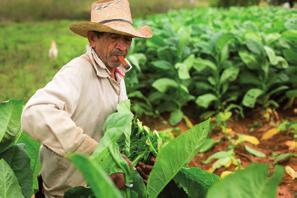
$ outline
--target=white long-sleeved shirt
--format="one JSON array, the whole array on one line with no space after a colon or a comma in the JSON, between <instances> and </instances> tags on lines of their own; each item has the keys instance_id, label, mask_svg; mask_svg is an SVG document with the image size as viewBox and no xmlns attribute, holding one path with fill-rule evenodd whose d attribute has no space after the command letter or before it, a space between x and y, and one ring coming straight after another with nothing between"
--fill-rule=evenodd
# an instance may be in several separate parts
<instances>
[{"instance_id":1,"label":"white long-sleeved shirt","mask_svg":"<svg viewBox=\"0 0 297 198\"><path fill-rule=\"evenodd\" d=\"M79 153L90 154L94 151L102 133L103 124L109 114L115 111L118 103L123 100L127 99L126 91L123 79L114 80L110 77L110 73L104 64L98 57L93 49L89 48L86 54L74 59L64 66L44 88L38 90L30 99L25 106L23 111L21 120L23 130L25 131L42 144L40 156L42 166L41 170L41 174L43 178L45 191L47 197L62 196L69 187L82 185L86 184L80 174L66 158L64 158L65 154L74 152Z\"/></svg>"}]
</instances>

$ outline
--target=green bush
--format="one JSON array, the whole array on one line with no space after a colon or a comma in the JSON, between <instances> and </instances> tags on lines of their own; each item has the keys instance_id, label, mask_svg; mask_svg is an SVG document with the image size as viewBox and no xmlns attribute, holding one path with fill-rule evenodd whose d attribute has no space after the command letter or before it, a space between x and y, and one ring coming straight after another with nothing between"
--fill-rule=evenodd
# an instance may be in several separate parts
<instances>
[{"instance_id":1,"label":"green bush","mask_svg":"<svg viewBox=\"0 0 297 198\"><path fill-rule=\"evenodd\" d=\"M240 6L247 6L258 5L260 2L260 0L210 0L209 2L210 6L217 7L223 7Z\"/></svg>"}]
</instances>

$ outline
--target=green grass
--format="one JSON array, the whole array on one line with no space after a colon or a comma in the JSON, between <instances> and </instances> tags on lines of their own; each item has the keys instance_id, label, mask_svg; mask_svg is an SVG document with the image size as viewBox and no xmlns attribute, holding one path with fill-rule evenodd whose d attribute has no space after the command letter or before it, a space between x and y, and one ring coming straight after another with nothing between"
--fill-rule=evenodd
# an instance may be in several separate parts
<instances>
[{"instance_id":1,"label":"green grass","mask_svg":"<svg viewBox=\"0 0 297 198\"><path fill-rule=\"evenodd\" d=\"M12 98L27 98L35 92L37 88L44 86L46 82L50 80L60 67L66 63L72 58L81 54L85 51L85 47L87 43L86 39L83 38L72 33L68 28L72 21L52 21L50 22L27 23L17 24L11 24L1 25L0 32L0 38L2 38L0 44L0 101ZM58 58L54 60L49 59L48 52L52 40L56 40L59 52Z\"/></svg>"}]
</instances>

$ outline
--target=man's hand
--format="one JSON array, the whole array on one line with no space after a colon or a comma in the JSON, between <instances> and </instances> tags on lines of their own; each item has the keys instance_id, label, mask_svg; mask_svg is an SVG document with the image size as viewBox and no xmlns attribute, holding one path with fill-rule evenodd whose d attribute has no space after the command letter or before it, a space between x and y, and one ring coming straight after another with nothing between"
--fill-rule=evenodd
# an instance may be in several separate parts
<instances>
[{"instance_id":1,"label":"man's hand","mask_svg":"<svg viewBox=\"0 0 297 198\"><path fill-rule=\"evenodd\" d=\"M112 173L114 174L110 174L112 175L110 176L113 182L117 187L119 189L123 189L125 186L125 177L124 173Z\"/></svg>"},{"instance_id":2,"label":"man's hand","mask_svg":"<svg viewBox=\"0 0 297 198\"><path fill-rule=\"evenodd\" d=\"M144 162L140 162L136 165L136 169L140 174L144 180L145 183L147 183L147 180L150 173L152 169L155 162L155 158L154 156L150 156L148 164L142 163Z\"/></svg>"}]
</instances>

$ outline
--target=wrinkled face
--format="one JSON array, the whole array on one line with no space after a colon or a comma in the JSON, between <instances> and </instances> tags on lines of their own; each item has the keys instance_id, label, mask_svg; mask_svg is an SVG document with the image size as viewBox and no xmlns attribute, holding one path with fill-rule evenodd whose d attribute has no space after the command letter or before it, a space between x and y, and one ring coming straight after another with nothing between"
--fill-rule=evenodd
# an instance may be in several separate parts
<instances>
[{"instance_id":1,"label":"wrinkled face","mask_svg":"<svg viewBox=\"0 0 297 198\"><path fill-rule=\"evenodd\" d=\"M132 37L117 34L111 33L101 33L97 34L93 32L88 32L88 37L91 48L92 47L103 62L108 68L110 70L116 67L120 66L120 62L118 58L118 56L126 56L131 45L132 39Z\"/></svg>"}]
</instances>

